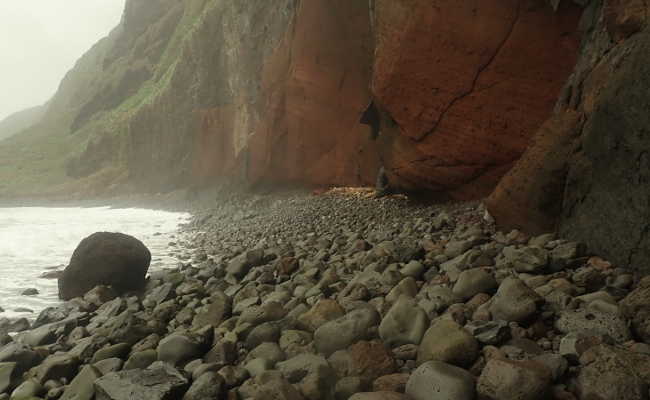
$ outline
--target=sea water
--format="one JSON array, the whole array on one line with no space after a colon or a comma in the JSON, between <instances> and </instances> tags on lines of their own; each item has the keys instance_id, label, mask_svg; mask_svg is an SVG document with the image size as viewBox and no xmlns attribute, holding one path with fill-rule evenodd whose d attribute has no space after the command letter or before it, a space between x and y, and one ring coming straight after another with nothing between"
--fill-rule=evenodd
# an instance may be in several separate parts
<instances>
[{"instance_id":1,"label":"sea water","mask_svg":"<svg viewBox=\"0 0 650 400\"><path fill-rule=\"evenodd\" d=\"M154 210L130 208L124 209L105 207L79 208L61 208L20 207L16 208L0 208L0 307L5 311L0 313L0 317L26 317L33 320L42 309L59 304L57 280L42 278L43 273L64 269L76 247L82 239L95 232L101 231L126 233L139 239L151 250L152 258L150 270L176 266L178 262L179 250L177 245L179 225L189 221L189 214ZM20 294L27 288L36 288L40 293L34 296L27 296Z\"/></svg>"}]
</instances>

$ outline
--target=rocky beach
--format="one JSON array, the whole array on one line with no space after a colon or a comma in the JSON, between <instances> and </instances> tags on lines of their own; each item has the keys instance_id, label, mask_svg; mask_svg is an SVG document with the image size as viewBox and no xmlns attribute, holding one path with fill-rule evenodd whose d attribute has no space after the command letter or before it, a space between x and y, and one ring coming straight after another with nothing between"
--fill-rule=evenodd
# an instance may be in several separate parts
<instances>
[{"instance_id":1,"label":"rocky beach","mask_svg":"<svg viewBox=\"0 0 650 400\"><path fill-rule=\"evenodd\" d=\"M195 212L176 245L187 250L179 267L150 273L144 289L120 294L108 286L98 286L79 297L43 311L34 322L4 319L0 323L0 399L148 400L266 399L283 400L496 400L647 399L650 380L650 281L589 252L584 244L568 241L549 234L530 237L518 231L498 232L481 202L444 205L419 205L400 195L375 198L373 190L341 188L317 194L297 191L260 195L223 195L210 207Z\"/></svg>"}]
</instances>

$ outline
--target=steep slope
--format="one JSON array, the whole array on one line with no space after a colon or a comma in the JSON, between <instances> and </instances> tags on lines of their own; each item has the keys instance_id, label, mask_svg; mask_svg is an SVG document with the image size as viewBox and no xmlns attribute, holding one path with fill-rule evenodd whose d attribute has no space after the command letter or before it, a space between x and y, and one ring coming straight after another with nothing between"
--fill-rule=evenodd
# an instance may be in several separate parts
<instances>
[{"instance_id":1,"label":"steep slope","mask_svg":"<svg viewBox=\"0 0 650 400\"><path fill-rule=\"evenodd\" d=\"M121 26L85 56L64 81L45 118L44 128L25 136L24 142L39 150L43 136L69 150L59 155L46 186L54 191L89 193L120 190L159 191L189 185L209 185L224 179L250 185L279 182L312 185L373 183L380 164L385 164L394 185L409 190L439 191L461 199L485 196L525 149L531 135L551 111L552 104L574 61L578 8L564 5L555 14L549 5L532 0L441 2L437 8L430 1L329 1L231 2L219 0L194 0L149 2L129 0ZM5 194L44 190L32 162L22 156L22 174L32 184L5 184ZM373 96L384 120L379 137L359 121ZM0 152L15 153L17 143L0 147Z\"/></svg>"},{"instance_id":2,"label":"steep slope","mask_svg":"<svg viewBox=\"0 0 650 400\"><path fill-rule=\"evenodd\" d=\"M153 192L232 181L242 185L288 183L305 185L370 184L383 164L394 187L463 199L479 199L491 193L487 204L502 227L517 227L532 231L559 229L567 236L590 243L595 250L622 265L639 267L650 262L648 171L648 42L647 6L644 0L543 1L537 0L327 0L229 1L221 0L129 0L120 26L88 52L67 75L40 122L0 143L0 196L110 194L127 191Z\"/></svg>"},{"instance_id":3,"label":"steep slope","mask_svg":"<svg viewBox=\"0 0 650 400\"><path fill-rule=\"evenodd\" d=\"M45 113L48 105L42 105L33 107L11 114L0 122L0 141L16 134L38 123Z\"/></svg>"},{"instance_id":4,"label":"steep slope","mask_svg":"<svg viewBox=\"0 0 650 400\"><path fill-rule=\"evenodd\" d=\"M532 232L559 229L563 235L583 241L621 266L647 270L650 262L650 166L648 156L650 152L649 118L650 100L650 29L648 25L649 6L644 2L635 0L593 1L583 19L582 25L587 34L583 43L580 60L559 101L554 114L537 135L534 142L514 168L503 180L488 200L492 212L503 227L518 227Z\"/></svg>"}]
</instances>

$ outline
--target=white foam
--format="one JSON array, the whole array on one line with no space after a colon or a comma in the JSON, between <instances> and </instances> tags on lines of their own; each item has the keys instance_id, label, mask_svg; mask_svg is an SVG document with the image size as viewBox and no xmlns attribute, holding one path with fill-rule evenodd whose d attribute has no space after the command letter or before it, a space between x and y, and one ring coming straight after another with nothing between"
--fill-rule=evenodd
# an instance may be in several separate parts
<instances>
[{"instance_id":1,"label":"white foam","mask_svg":"<svg viewBox=\"0 0 650 400\"><path fill-rule=\"evenodd\" d=\"M53 267L64 268L78 243L86 236L99 231L120 232L132 235L143 241L152 253L152 269L174 266L179 262L170 255L169 241L177 241L171 237L177 232L179 224L187 222L190 214L141 209L112 209L107 207L85 208L47 208L24 207L20 208L0 208L0 306L6 310L0 317L13 317L22 316L34 319L43 308L59 304L56 279L44 279L39 276ZM37 288L41 294L35 296L23 296L19 293L28 288ZM34 310L33 314L12 311L21 306Z\"/></svg>"}]
</instances>

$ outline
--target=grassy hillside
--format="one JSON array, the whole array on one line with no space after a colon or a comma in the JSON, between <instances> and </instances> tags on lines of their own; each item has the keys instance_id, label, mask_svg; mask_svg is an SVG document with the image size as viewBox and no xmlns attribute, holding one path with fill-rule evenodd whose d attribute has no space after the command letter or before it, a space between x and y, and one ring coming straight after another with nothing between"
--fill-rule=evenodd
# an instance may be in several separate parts
<instances>
[{"instance_id":1,"label":"grassy hillside","mask_svg":"<svg viewBox=\"0 0 650 400\"><path fill-rule=\"evenodd\" d=\"M39 106L33 107L12 114L0 122L0 141L14 135L35 125L43 116L47 108L47 105L43 105Z\"/></svg>"},{"instance_id":2,"label":"grassy hillside","mask_svg":"<svg viewBox=\"0 0 650 400\"><path fill-rule=\"evenodd\" d=\"M123 140L113 140L128 131L128 120L139 107L151 102L167 84L178 60L184 40L197 24L208 2L204 0L165 0L143 6L141 2L128 2L121 24L83 55L62 81L58 90L38 124L0 142L0 197L44 195L71 195L77 192L105 191L108 183L117 184L127 176L121 162L126 158L120 153L124 146ZM14 132L10 128L0 132Z\"/></svg>"}]
</instances>

